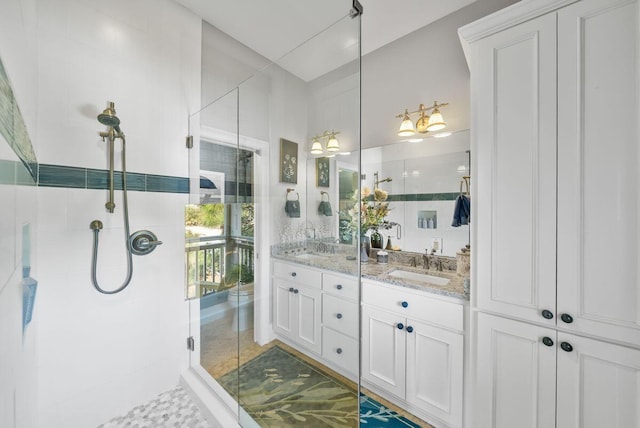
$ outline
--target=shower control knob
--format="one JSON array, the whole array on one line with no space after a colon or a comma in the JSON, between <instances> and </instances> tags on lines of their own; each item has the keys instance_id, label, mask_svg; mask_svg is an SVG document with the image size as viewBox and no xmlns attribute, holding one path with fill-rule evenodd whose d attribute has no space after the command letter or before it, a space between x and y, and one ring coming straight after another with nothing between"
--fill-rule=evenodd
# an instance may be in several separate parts
<instances>
[{"instance_id":1,"label":"shower control knob","mask_svg":"<svg viewBox=\"0 0 640 428\"><path fill-rule=\"evenodd\" d=\"M156 247L163 244L163 242L158 240L156 236L153 232L146 230L140 230L132 234L129 239L132 253L138 255L146 255L152 252Z\"/></svg>"}]
</instances>

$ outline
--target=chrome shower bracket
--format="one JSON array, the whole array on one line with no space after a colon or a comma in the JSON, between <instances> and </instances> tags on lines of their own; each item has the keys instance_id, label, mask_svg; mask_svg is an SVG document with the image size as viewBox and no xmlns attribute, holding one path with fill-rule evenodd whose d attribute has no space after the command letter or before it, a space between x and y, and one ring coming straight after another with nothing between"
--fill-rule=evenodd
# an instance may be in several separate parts
<instances>
[{"instance_id":1,"label":"chrome shower bracket","mask_svg":"<svg viewBox=\"0 0 640 428\"><path fill-rule=\"evenodd\" d=\"M129 240L132 253L136 255L146 255L152 252L159 245L163 244L163 242L158 240L156 235L152 232L147 230L140 230L135 232L130 236Z\"/></svg>"}]
</instances>

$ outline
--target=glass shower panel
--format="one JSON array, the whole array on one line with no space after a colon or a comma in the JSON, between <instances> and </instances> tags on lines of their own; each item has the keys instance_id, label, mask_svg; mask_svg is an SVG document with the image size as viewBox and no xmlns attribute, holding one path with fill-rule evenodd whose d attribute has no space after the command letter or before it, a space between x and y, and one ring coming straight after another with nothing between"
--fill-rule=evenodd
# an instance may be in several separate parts
<instances>
[{"instance_id":1,"label":"glass shower panel","mask_svg":"<svg viewBox=\"0 0 640 428\"><path fill-rule=\"evenodd\" d=\"M345 17L239 85L239 139L256 145L254 217L256 240L255 278L252 296L247 293L241 296L236 310L241 318L252 310L253 325L238 328L240 367L219 380L230 391L238 390L239 418L241 426L296 427L302 426L355 427L359 419L359 272L357 226L358 220L356 200L359 194L360 105L359 19ZM351 202L341 200L340 171L352 173L351 189L342 191ZM341 241L339 233L340 219L356 227L349 228L350 239ZM315 136L322 147L322 154L310 153ZM336 151L328 150L337 142Z\"/></svg>"}]
</instances>

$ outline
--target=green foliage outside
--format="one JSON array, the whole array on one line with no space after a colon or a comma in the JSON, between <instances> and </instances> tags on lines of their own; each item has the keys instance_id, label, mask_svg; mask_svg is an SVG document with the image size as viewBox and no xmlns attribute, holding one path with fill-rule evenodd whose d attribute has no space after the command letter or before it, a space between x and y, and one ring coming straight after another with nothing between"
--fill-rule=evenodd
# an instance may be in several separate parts
<instances>
[{"instance_id":1,"label":"green foliage outside","mask_svg":"<svg viewBox=\"0 0 640 428\"><path fill-rule=\"evenodd\" d=\"M254 235L255 217L254 204L249 203L245 203L241 205L241 236L253 237Z\"/></svg>"}]
</instances>

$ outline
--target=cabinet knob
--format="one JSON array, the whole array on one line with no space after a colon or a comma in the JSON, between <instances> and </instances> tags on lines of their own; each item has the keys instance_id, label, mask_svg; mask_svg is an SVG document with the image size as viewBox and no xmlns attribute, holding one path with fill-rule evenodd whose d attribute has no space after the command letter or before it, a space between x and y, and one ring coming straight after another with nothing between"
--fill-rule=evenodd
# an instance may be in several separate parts
<instances>
[{"instance_id":1,"label":"cabinet knob","mask_svg":"<svg viewBox=\"0 0 640 428\"><path fill-rule=\"evenodd\" d=\"M571 344L567 342L561 342L561 345L560 345L563 350L567 352L572 352L573 348Z\"/></svg>"},{"instance_id":2,"label":"cabinet knob","mask_svg":"<svg viewBox=\"0 0 640 428\"><path fill-rule=\"evenodd\" d=\"M294 292L294 288L292 287L290 287L289 290L289 292Z\"/></svg>"},{"instance_id":3,"label":"cabinet knob","mask_svg":"<svg viewBox=\"0 0 640 428\"><path fill-rule=\"evenodd\" d=\"M339 291L340 290L344 287L340 284L337 284L336 287Z\"/></svg>"},{"instance_id":4,"label":"cabinet knob","mask_svg":"<svg viewBox=\"0 0 640 428\"><path fill-rule=\"evenodd\" d=\"M336 354L341 354L343 352L342 348L337 348L336 352L338 353Z\"/></svg>"},{"instance_id":5,"label":"cabinet knob","mask_svg":"<svg viewBox=\"0 0 640 428\"><path fill-rule=\"evenodd\" d=\"M296 277L297 275L297 273L296 272L292 272L291 275L292 277Z\"/></svg>"},{"instance_id":6,"label":"cabinet knob","mask_svg":"<svg viewBox=\"0 0 640 428\"><path fill-rule=\"evenodd\" d=\"M553 319L554 316L552 312L546 309L541 312L542 317L546 319Z\"/></svg>"},{"instance_id":7,"label":"cabinet knob","mask_svg":"<svg viewBox=\"0 0 640 428\"><path fill-rule=\"evenodd\" d=\"M553 346L554 343L552 339L548 337L543 337L542 339L542 343L547 346L549 347Z\"/></svg>"},{"instance_id":8,"label":"cabinet knob","mask_svg":"<svg viewBox=\"0 0 640 428\"><path fill-rule=\"evenodd\" d=\"M298 294L299 292L299 290L297 289L295 289L293 290L294 294Z\"/></svg>"},{"instance_id":9,"label":"cabinet knob","mask_svg":"<svg viewBox=\"0 0 640 428\"><path fill-rule=\"evenodd\" d=\"M407 326L406 329L406 330L408 333L412 333L414 330L415 329L411 326Z\"/></svg>"},{"instance_id":10,"label":"cabinet knob","mask_svg":"<svg viewBox=\"0 0 640 428\"><path fill-rule=\"evenodd\" d=\"M564 313L561 316L561 320L564 322L569 324L573 322L573 318L570 314Z\"/></svg>"},{"instance_id":11,"label":"cabinet knob","mask_svg":"<svg viewBox=\"0 0 640 428\"><path fill-rule=\"evenodd\" d=\"M398 329L402 330L404 327L405 326L401 323L398 323L397 326Z\"/></svg>"},{"instance_id":12,"label":"cabinet knob","mask_svg":"<svg viewBox=\"0 0 640 428\"><path fill-rule=\"evenodd\" d=\"M336 316L337 319L341 319L343 317L341 313L338 313Z\"/></svg>"},{"instance_id":13,"label":"cabinet knob","mask_svg":"<svg viewBox=\"0 0 640 428\"><path fill-rule=\"evenodd\" d=\"M403 308L407 308L409 306L408 302L404 301L403 302L402 300L401 305Z\"/></svg>"}]
</instances>

